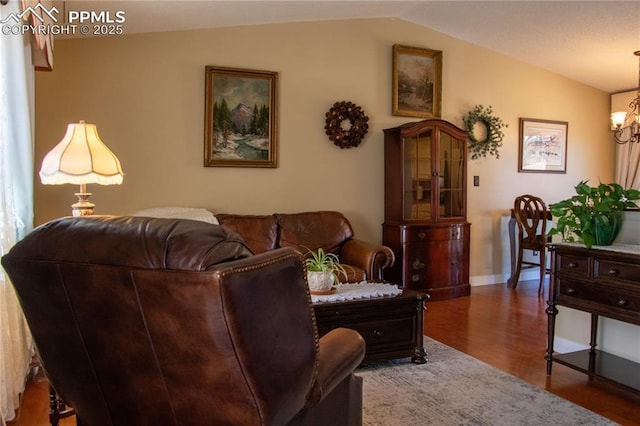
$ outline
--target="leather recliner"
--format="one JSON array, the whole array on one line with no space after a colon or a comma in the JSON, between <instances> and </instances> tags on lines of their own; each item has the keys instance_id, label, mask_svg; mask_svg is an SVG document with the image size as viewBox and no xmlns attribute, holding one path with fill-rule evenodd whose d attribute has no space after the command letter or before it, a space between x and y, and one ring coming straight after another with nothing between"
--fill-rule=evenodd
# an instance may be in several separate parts
<instances>
[{"instance_id":1,"label":"leather recliner","mask_svg":"<svg viewBox=\"0 0 640 426\"><path fill-rule=\"evenodd\" d=\"M288 247L253 256L239 236L223 227L190 220L135 217L95 216L53 220L35 229L2 258L2 263L15 287L48 377L59 395L76 410L78 425L285 425L289 424L350 425L362 423L362 380L352 373L363 359L365 346L362 337L352 329L336 329L319 339L301 254Z\"/></svg>"}]
</instances>

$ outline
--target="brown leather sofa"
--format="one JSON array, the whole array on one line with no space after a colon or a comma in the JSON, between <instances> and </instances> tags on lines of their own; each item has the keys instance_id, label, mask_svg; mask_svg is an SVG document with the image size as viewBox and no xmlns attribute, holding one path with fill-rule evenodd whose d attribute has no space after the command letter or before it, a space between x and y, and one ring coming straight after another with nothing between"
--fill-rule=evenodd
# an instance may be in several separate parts
<instances>
[{"instance_id":1,"label":"brown leather sofa","mask_svg":"<svg viewBox=\"0 0 640 426\"><path fill-rule=\"evenodd\" d=\"M394 264L394 252L389 248L379 244L375 244L354 238L354 234L351 224L345 216L336 211L318 211L287 214L277 213L270 215L241 215L215 213L219 223L238 233L245 241L251 250L256 254L283 247L292 247L307 256L308 251L322 248L327 252L336 254L347 272L347 276L340 279L344 282L359 282L365 280L381 282L383 278L383 271Z\"/></svg>"},{"instance_id":2,"label":"brown leather sofa","mask_svg":"<svg viewBox=\"0 0 640 426\"><path fill-rule=\"evenodd\" d=\"M42 225L16 244L1 262L12 281L34 337L46 373L60 396L76 410L78 425L281 425L292 424L345 425L362 424L362 381L352 373L363 359L365 345L360 335L351 329L336 329L319 339L300 254L291 248L277 249L253 256L238 235L223 227L190 220L98 216L60 219Z\"/></svg>"}]
</instances>

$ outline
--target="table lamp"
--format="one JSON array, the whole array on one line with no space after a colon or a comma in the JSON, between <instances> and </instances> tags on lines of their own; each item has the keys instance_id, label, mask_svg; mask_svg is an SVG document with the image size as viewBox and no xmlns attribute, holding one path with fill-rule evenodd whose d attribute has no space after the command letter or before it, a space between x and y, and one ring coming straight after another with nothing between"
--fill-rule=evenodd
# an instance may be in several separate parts
<instances>
[{"instance_id":1,"label":"table lamp","mask_svg":"<svg viewBox=\"0 0 640 426\"><path fill-rule=\"evenodd\" d=\"M70 184L80 185L80 191L75 194L78 198L78 202L72 205L72 213L74 217L92 215L95 205L87 200L92 193L87 193L86 185L92 183L104 185L121 184L123 180L123 172L119 160L111 150L103 143L98 134L96 126L82 121L68 125L66 133L63 138L44 158L39 174L42 183L47 185Z\"/></svg>"}]
</instances>

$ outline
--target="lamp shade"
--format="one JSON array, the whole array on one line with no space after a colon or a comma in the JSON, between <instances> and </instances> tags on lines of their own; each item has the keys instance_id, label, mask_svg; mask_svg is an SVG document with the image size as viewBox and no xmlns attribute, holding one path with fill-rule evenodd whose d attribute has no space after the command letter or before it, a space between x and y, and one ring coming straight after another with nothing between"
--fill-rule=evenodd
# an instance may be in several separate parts
<instances>
[{"instance_id":1,"label":"lamp shade","mask_svg":"<svg viewBox=\"0 0 640 426\"><path fill-rule=\"evenodd\" d=\"M123 172L119 160L115 155L102 141L99 136L95 125L81 121L77 123L68 124L66 133L63 138L44 158L39 174L42 184L76 184L81 185L93 183L104 185L121 184L123 180Z\"/></svg>"},{"instance_id":2,"label":"lamp shade","mask_svg":"<svg viewBox=\"0 0 640 426\"><path fill-rule=\"evenodd\" d=\"M613 123L614 128L618 128L623 126L625 124L627 117L627 113L623 111L621 112L613 112L611 115L612 125Z\"/></svg>"}]
</instances>

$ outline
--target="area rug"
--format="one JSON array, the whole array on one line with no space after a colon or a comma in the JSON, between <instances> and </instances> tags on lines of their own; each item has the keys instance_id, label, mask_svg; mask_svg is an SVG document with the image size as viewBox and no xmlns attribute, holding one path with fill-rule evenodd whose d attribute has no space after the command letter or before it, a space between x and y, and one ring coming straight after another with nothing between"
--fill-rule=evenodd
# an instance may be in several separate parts
<instances>
[{"instance_id":1,"label":"area rug","mask_svg":"<svg viewBox=\"0 0 640 426\"><path fill-rule=\"evenodd\" d=\"M534 386L454 349L429 338L425 338L425 347L429 354L429 363L421 365L413 364L407 359L390 361L367 365L359 368L356 373L363 378L364 386L363 424L372 426L472 425L613 425L617 424L588 410Z\"/></svg>"}]
</instances>

